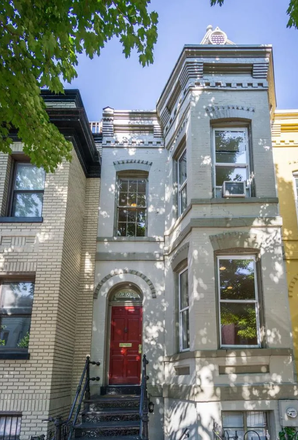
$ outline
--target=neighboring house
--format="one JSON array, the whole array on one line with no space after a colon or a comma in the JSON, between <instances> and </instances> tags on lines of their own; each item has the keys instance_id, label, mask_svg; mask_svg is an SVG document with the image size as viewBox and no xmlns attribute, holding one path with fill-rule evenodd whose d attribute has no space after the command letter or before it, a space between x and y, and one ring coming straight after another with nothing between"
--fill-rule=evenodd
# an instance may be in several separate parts
<instances>
[{"instance_id":1,"label":"neighboring house","mask_svg":"<svg viewBox=\"0 0 298 440\"><path fill-rule=\"evenodd\" d=\"M23 438L42 433L47 425L42 419L59 414L65 415L69 411L72 382L76 383L82 368L86 354L90 352L94 273L94 264L96 245L100 176L100 162L79 92L75 90L68 90L65 95L54 96L46 91L42 92L51 119L74 145L72 162L59 165L55 173L46 173L30 164L27 157L22 152L22 143L15 141L12 156L1 154L0 187L0 289L0 438L18 438L19 434Z\"/></svg>"},{"instance_id":2,"label":"neighboring house","mask_svg":"<svg viewBox=\"0 0 298 440\"><path fill-rule=\"evenodd\" d=\"M274 119L272 129L272 139L274 160L276 169L277 183L280 208L280 212L283 219L283 235L284 256L286 263L289 297L295 353L296 374L298 370L298 278L298 110L276 110L274 114Z\"/></svg>"},{"instance_id":3,"label":"neighboring house","mask_svg":"<svg viewBox=\"0 0 298 440\"><path fill-rule=\"evenodd\" d=\"M15 432L21 428L22 439L42 433L41 420L49 415L65 414L86 354L91 350L92 360L100 360L100 386L118 387L139 385L142 353L148 357L148 392L156 410L150 417L150 440L179 439L187 428L191 439L211 440L214 428L242 438L247 429L257 431L262 440L269 434L275 439L282 426L297 426L297 385L294 378L292 340L287 285L282 246L282 223L277 199L271 137L271 118L275 109L275 96L272 47L262 45L234 45L220 29L209 28L201 44L185 45L158 101L156 111L123 111L105 107L102 122L90 122L91 132L86 126L86 119L79 96L70 91L65 97L46 94L45 98L52 118L66 136L75 136L73 163L61 165L55 174L44 175L42 171L15 164L15 175L10 168L11 159L4 155L1 193L3 209L1 236L2 265L1 318L5 320L1 335L5 344L0 349L4 394L0 396L0 423L13 411ZM28 197L34 207L37 222L24 223L12 216L18 208L19 184L23 178L36 182ZM24 326L15 320L15 336L8 325L15 309L23 311ZM97 151L101 154L102 168L100 190ZM30 315L31 323L29 347L25 348ZM22 359L7 359L9 352L21 355ZM94 396L101 391L98 384L91 387ZM42 217L39 211L44 190ZM69 120L75 125L68 131ZM10 350L8 344L18 345Z\"/></svg>"}]
</instances>

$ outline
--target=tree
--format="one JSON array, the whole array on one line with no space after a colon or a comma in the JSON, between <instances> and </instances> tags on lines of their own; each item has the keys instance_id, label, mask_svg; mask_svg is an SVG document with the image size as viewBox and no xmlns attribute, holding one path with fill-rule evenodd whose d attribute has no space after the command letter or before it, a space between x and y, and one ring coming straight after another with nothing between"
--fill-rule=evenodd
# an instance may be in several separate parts
<instances>
[{"instance_id":1,"label":"tree","mask_svg":"<svg viewBox=\"0 0 298 440\"><path fill-rule=\"evenodd\" d=\"M153 62L153 47L157 38L157 27L158 17L157 13L148 11L149 0L53 0L49 2L42 0L1 0L0 20L0 151L9 153L12 140L9 133L12 128L18 129L18 136L24 144L24 151L37 166L43 166L46 171L52 171L63 158L70 160L71 145L49 120L44 103L40 96L40 88L45 87L56 93L63 93L62 79L69 82L77 76L76 69L78 62L78 54L85 52L91 59L95 55L100 55L101 48L114 36L118 37L123 47L124 54L127 58L134 48L139 54L139 61L143 66Z\"/></svg>"},{"instance_id":2,"label":"tree","mask_svg":"<svg viewBox=\"0 0 298 440\"><path fill-rule=\"evenodd\" d=\"M289 19L287 25L288 28L294 27L298 30L298 0L290 0L289 6L287 10L287 15L288 13ZM223 5L225 0L211 0L211 6L213 6L217 4L221 6Z\"/></svg>"}]
</instances>

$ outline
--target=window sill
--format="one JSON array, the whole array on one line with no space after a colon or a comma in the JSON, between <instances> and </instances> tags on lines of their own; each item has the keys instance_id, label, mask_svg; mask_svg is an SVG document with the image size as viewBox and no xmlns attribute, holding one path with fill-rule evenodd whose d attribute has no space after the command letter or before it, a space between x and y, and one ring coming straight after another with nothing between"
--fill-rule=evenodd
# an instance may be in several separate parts
<instances>
[{"instance_id":1,"label":"window sill","mask_svg":"<svg viewBox=\"0 0 298 440\"><path fill-rule=\"evenodd\" d=\"M1 348L0 351L0 360L29 360L30 358L30 353L27 352L29 351L1 351Z\"/></svg>"},{"instance_id":2,"label":"window sill","mask_svg":"<svg viewBox=\"0 0 298 440\"><path fill-rule=\"evenodd\" d=\"M42 223L43 221L43 217L0 217L0 223Z\"/></svg>"}]
</instances>

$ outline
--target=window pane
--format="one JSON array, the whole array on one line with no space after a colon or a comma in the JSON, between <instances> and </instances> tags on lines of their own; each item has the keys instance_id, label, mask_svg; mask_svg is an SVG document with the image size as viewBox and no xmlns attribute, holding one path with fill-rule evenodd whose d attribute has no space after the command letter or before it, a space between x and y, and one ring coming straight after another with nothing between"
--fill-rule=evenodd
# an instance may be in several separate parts
<instances>
[{"instance_id":1,"label":"window pane","mask_svg":"<svg viewBox=\"0 0 298 440\"><path fill-rule=\"evenodd\" d=\"M44 188L45 173L43 169L37 167L30 164L24 164L18 163L17 165L15 185L15 189L22 190L43 190Z\"/></svg>"},{"instance_id":2,"label":"window pane","mask_svg":"<svg viewBox=\"0 0 298 440\"><path fill-rule=\"evenodd\" d=\"M118 213L119 211L118 217L119 221L126 221L127 219L127 210L123 209L119 209Z\"/></svg>"},{"instance_id":3,"label":"window pane","mask_svg":"<svg viewBox=\"0 0 298 440\"><path fill-rule=\"evenodd\" d=\"M184 308L188 307L189 303L188 292L188 271L186 270L179 275L180 283L180 287L179 285L180 291L180 310L184 309Z\"/></svg>"},{"instance_id":4,"label":"window pane","mask_svg":"<svg viewBox=\"0 0 298 440\"><path fill-rule=\"evenodd\" d=\"M130 236L135 236L136 234L136 227L135 223L128 223L127 226L127 234L125 235Z\"/></svg>"},{"instance_id":5,"label":"window pane","mask_svg":"<svg viewBox=\"0 0 298 440\"><path fill-rule=\"evenodd\" d=\"M43 193L16 193L16 191L14 195L12 216L17 217L41 217L42 213L43 197Z\"/></svg>"},{"instance_id":6,"label":"window pane","mask_svg":"<svg viewBox=\"0 0 298 440\"><path fill-rule=\"evenodd\" d=\"M138 183L138 192L141 193L146 193L146 180L139 180Z\"/></svg>"},{"instance_id":7,"label":"window pane","mask_svg":"<svg viewBox=\"0 0 298 440\"><path fill-rule=\"evenodd\" d=\"M136 180L129 180L128 191L131 193L136 193L137 191L137 187L138 181Z\"/></svg>"},{"instance_id":8,"label":"window pane","mask_svg":"<svg viewBox=\"0 0 298 440\"><path fill-rule=\"evenodd\" d=\"M145 194L139 194L137 198L137 205L140 206L146 206L146 198Z\"/></svg>"},{"instance_id":9,"label":"window pane","mask_svg":"<svg viewBox=\"0 0 298 440\"><path fill-rule=\"evenodd\" d=\"M261 411L251 411L253 412L249 412L247 416L247 427L250 428L254 428L258 427L265 428L266 426L266 413L265 413Z\"/></svg>"},{"instance_id":10,"label":"window pane","mask_svg":"<svg viewBox=\"0 0 298 440\"><path fill-rule=\"evenodd\" d=\"M31 309L32 308L34 288L34 283L26 282L22 282L18 283L14 283L4 284L1 286L0 297L0 309L25 308Z\"/></svg>"},{"instance_id":11,"label":"window pane","mask_svg":"<svg viewBox=\"0 0 298 440\"><path fill-rule=\"evenodd\" d=\"M137 201L137 197L136 193L129 193L127 199L127 205L130 206L137 206L136 199Z\"/></svg>"},{"instance_id":12,"label":"window pane","mask_svg":"<svg viewBox=\"0 0 298 440\"><path fill-rule=\"evenodd\" d=\"M250 259L219 259L220 287L220 298L223 299L236 300L255 299L255 291L254 268L254 261Z\"/></svg>"},{"instance_id":13,"label":"window pane","mask_svg":"<svg viewBox=\"0 0 298 440\"><path fill-rule=\"evenodd\" d=\"M187 206L187 187L186 184L182 190L181 189L180 196L180 210L181 210L180 214L182 214L186 208Z\"/></svg>"},{"instance_id":14,"label":"window pane","mask_svg":"<svg viewBox=\"0 0 298 440\"><path fill-rule=\"evenodd\" d=\"M255 304L221 303L220 307L221 309L221 325L222 345L258 345L257 333L256 306Z\"/></svg>"},{"instance_id":15,"label":"window pane","mask_svg":"<svg viewBox=\"0 0 298 440\"><path fill-rule=\"evenodd\" d=\"M128 221L130 222L134 222L136 221L136 217L137 213L135 209L130 209L126 212L128 212Z\"/></svg>"},{"instance_id":16,"label":"window pane","mask_svg":"<svg viewBox=\"0 0 298 440\"><path fill-rule=\"evenodd\" d=\"M247 171L246 167L241 168L239 167L217 166L216 169L216 186L222 186L223 182L226 181L245 181L247 178Z\"/></svg>"},{"instance_id":17,"label":"window pane","mask_svg":"<svg viewBox=\"0 0 298 440\"><path fill-rule=\"evenodd\" d=\"M182 312L181 313L181 326L182 338L181 336L182 342L181 340L182 345L182 349L186 349L189 348L189 311L188 309Z\"/></svg>"},{"instance_id":18,"label":"window pane","mask_svg":"<svg viewBox=\"0 0 298 440\"><path fill-rule=\"evenodd\" d=\"M118 182L119 187L119 191L122 192L127 192L128 186L128 181L126 180L119 180L119 184Z\"/></svg>"},{"instance_id":19,"label":"window pane","mask_svg":"<svg viewBox=\"0 0 298 440\"><path fill-rule=\"evenodd\" d=\"M145 236L146 229L145 227L145 223L137 223L137 236Z\"/></svg>"},{"instance_id":20,"label":"window pane","mask_svg":"<svg viewBox=\"0 0 298 440\"><path fill-rule=\"evenodd\" d=\"M187 163L186 154L186 150L185 150L182 155L179 159L178 164L178 182L181 186L187 177Z\"/></svg>"},{"instance_id":21,"label":"window pane","mask_svg":"<svg viewBox=\"0 0 298 440\"><path fill-rule=\"evenodd\" d=\"M2 316L0 319L0 346L7 348L28 348L29 336L30 324L31 318L22 316L16 317L11 316L7 317Z\"/></svg>"},{"instance_id":22,"label":"window pane","mask_svg":"<svg viewBox=\"0 0 298 440\"><path fill-rule=\"evenodd\" d=\"M122 193L121 191L119 198L119 205L122 206L127 206L127 193Z\"/></svg>"},{"instance_id":23,"label":"window pane","mask_svg":"<svg viewBox=\"0 0 298 440\"><path fill-rule=\"evenodd\" d=\"M126 223L120 223L119 221L118 225L118 229L117 234L119 236L126 236Z\"/></svg>"},{"instance_id":24,"label":"window pane","mask_svg":"<svg viewBox=\"0 0 298 440\"><path fill-rule=\"evenodd\" d=\"M227 130L223 131L216 130L215 133L216 157L216 163L247 163L246 146L246 136L244 131L231 131Z\"/></svg>"},{"instance_id":25,"label":"window pane","mask_svg":"<svg viewBox=\"0 0 298 440\"><path fill-rule=\"evenodd\" d=\"M146 211L141 209L138 209L137 212L137 221L140 223L144 223L145 225L146 215Z\"/></svg>"},{"instance_id":26,"label":"window pane","mask_svg":"<svg viewBox=\"0 0 298 440\"><path fill-rule=\"evenodd\" d=\"M223 427L226 428L230 427L235 428L239 428L244 427L244 422L243 413L241 412L232 412L228 413L222 413L222 415Z\"/></svg>"}]
</instances>

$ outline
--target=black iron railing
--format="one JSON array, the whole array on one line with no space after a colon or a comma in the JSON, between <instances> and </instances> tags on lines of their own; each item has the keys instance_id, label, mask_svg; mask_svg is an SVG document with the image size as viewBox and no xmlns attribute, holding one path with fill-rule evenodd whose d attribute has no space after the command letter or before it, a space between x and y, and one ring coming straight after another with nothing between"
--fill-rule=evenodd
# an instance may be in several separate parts
<instances>
[{"instance_id":1,"label":"black iron railing","mask_svg":"<svg viewBox=\"0 0 298 440\"><path fill-rule=\"evenodd\" d=\"M179 440L183 440L189 438L189 428L185 428L185 429L182 434L180 438L179 439Z\"/></svg>"},{"instance_id":2,"label":"black iron railing","mask_svg":"<svg viewBox=\"0 0 298 440\"><path fill-rule=\"evenodd\" d=\"M47 435L43 435L36 437L31 437L31 440L70 440L73 435L75 427L77 423L83 401L85 400L87 406L90 399L90 381L99 381L100 379L98 376L94 377L90 377L90 365L94 365L99 366L101 362L90 361L90 357L87 355L83 371L78 385L77 387L75 396L70 410L68 418L64 420L60 417L46 419L45 421L49 422L53 422L54 428L48 431Z\"/></svg>"},{"instance_id":3,"label":"black iron railing","mask_svg":"<svg viewBox=\"0 0 298 440\"><path fill-rule=\"evenodd\" d=\"M143 355L142 364L141 387L140 404L139 408L140 424L140 430L139 435L141 440L148 440L149 436L148 429L148 424L149 420L148 413L149 412L148 403L147 382L148 378L146 368L149 362L148 361L145 354Z\"/></svg>"},{"instance_id":4,"label":"black iron railing","mask_svg":"<svg viewBox=\"0 0 298 440\"><path fill-rule=\"evenodd\" d=\"M213 429L214 436L216 440L238 440L239 438L245 440L269 440L270 438L269 434L260 436L260 434L255 430L251 429L247 430L244 434L239 436L237 430L235 430L235 434L233 435L228 431L227 430L219 431L217 427Z\"/></svg>"}]
</instances>

